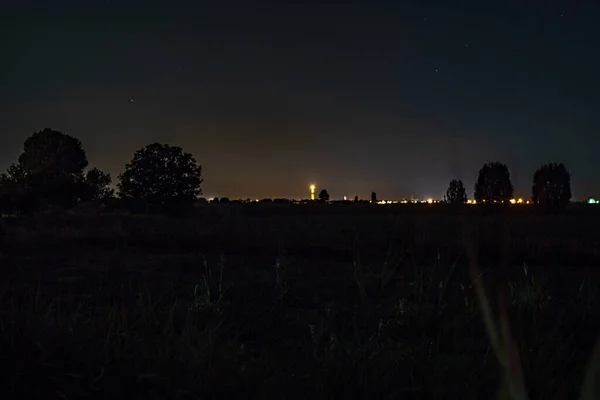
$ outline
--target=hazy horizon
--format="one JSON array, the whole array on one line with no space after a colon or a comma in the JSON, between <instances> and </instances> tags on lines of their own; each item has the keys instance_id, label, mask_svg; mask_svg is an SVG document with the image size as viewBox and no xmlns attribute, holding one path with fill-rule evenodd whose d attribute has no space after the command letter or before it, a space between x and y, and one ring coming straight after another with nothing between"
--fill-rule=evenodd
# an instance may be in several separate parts
<instances>
[{"instance_id":1,"label":"hazy horizon","mask_svg":"<svg viewBox=\"0 0 600 400\"><path fill-rule=\"evenodd\" d=\"M600 194L599 124L597 119L600 59L600 34L596 21L600 4L557 4L535 7L516 2L489 4L468 1L454 7L443 1L369 2L350 1L345 5L296 4L265 2L251 5L240 2L203 6L192 2L165 6L149 1L141 8L125 1L118 6L81 4L74 1L57 1L51 6L36 1L4 7L0 23L7 61L0 66L3 90L0 94L0 170L16 161L26 137L46 127L80 138L91 164L111 173L114 182L137 149L156 141L182 147L194 155L203 168L203 197L256 198L304 198L310 182L327 189L333 199L342 196L368 198L373 190L381 198L442 197L451 179L462 179L471 199L477 173L485 162L498 161L508 164L517 197L530 198L534 170L549 162L563 162L571 172L573 198L583 200Z\"/></svg>"}]
</instances>

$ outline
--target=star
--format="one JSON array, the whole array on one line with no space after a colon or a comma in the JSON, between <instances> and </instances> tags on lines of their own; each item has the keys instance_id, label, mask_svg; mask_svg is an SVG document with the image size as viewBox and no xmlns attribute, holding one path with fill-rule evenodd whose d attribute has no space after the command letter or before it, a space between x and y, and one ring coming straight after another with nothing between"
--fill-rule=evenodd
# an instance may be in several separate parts
<instances>
[{"instance_id":1,"label":"star","mask_svg":"<svg viewBox=\"0 0 600 400\"><path fill-rule=\"evenodd\" d=\"M131 97L129 100L132 104L134 101Z\"/></svg>"}]
</instances>

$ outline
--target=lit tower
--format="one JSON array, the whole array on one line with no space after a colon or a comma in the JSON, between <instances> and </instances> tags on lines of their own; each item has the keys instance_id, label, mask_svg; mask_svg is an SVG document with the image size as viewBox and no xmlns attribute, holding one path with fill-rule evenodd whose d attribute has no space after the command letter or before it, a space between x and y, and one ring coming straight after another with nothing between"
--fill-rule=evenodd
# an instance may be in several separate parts
<instances>
[{"instance_id":1,"label":"lit tower","mask_svg":"<svg viewBox=\"0 0 600 400\"><path fill-rule=\"evenodd\" d=\"M311 200L315 200L315 194L316 186L313 184L311 184L309 188L310 188L310 198Z\"/></svg>"}]
</instances>

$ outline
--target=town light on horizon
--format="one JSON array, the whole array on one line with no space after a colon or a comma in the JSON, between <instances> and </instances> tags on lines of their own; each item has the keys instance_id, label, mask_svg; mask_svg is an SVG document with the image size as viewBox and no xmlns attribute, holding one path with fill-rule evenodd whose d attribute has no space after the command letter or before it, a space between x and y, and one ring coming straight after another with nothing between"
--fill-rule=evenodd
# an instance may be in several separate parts
<instances>
[{"instance_id":1,"label":"town light on horizon","mask_svg":"<svg viewBox=\"0 0 600 400\"><path fill-rule=\"evenodd\" d=\"M309 186L310 190L310 198L311 200L315 200L315 195L316 185L314 184L312 184Z\"/></svg>"}]
</instances>

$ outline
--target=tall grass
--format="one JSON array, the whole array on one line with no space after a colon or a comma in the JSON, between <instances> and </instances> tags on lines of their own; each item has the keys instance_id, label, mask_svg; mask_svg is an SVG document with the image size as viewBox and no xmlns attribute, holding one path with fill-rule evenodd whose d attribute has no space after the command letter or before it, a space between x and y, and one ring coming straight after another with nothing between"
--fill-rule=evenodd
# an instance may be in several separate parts
<instances>
[{"instance_id":1,"label":"tall grass","mask_svg":"<svg viewBox=\"0 0 600 400\"><path fill-rule=\"evenodd\" d=\"M397 234L383 253L372 256L368 238L354 236L348 251L352 259L320 259L296 254L283 236L276 240L276 252L260 254L233 254L187 251L177 248L151 255L136 250L125 226L121 228L116 248L86 247L86 251L64 257L59 250L6 253L0 291L0 365L6 373L0 376L4 398L313 398L317 399L360 398L468 399L472 398L535 399L596 398L600 355L598 346L589 360L600 325L592 316L600 309L595 277L565 279L528 263L506 264L513 276L499 296L491 288L493 260L481 257L474 241L468 242L463 253L446 255L442 241L425 255L421 244Z\"/></svg>"},{"instance_id":2,"label":"tall grass","mask_svg":"<svg viewBox=\"0 0 600 400\"><path fill-rule=\"evenodd\" d=\"M469 260L470 271L486 331L497 359L502 369L502 379L498 389L497 398L501 400L525 400L529 399L525 383L519 346L515 339L511 330L508 308L509 301L513 306L518 306L525 309L535 322L542 310L546 308L551 297L548 293L544 277L536 277L528 271L527 265L522 265L525 278L525 283L510 282L510 299L506 298L505 291L498 291L498 303L499 314L495 317L490 301L492 297L484 286L477 263L473 242L469 237L465 235L465 245ZM585 400L599 399L600 393L600 338L596 344L582 385L580 399ZM545 348L549 352L556 352L557 348ZM581 295L582 284L577 295ZM558 342L563 338L558 337Z\"/></svg>"}]
</instances>

